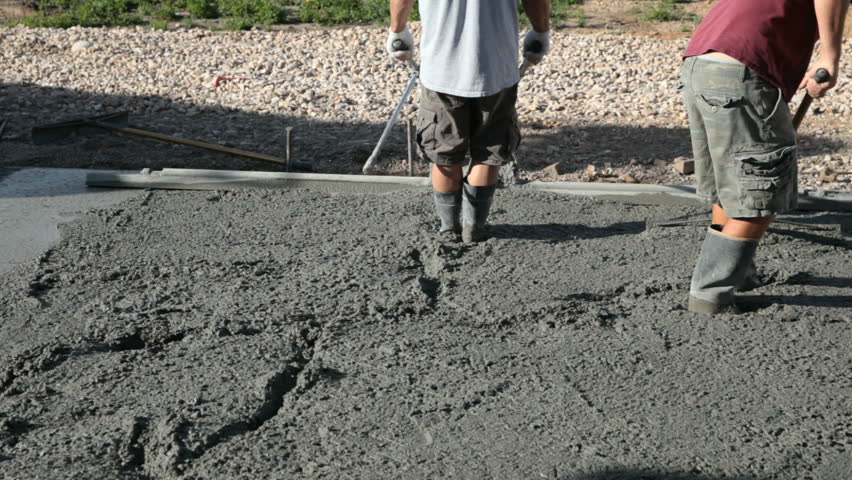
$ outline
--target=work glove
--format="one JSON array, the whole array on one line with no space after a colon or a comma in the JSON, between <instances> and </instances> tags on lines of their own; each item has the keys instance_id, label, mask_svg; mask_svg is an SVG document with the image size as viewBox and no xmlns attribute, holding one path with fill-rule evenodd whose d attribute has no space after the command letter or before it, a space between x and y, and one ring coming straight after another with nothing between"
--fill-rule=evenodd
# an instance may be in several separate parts
<instances>
[{"instance_id":1,"label":"work glove","mask_svg":"<svg viewBox=\"0 0 852 480\"><path fill-rule=\"evenodd\" d=\"M534 65L540 63L543 58L550 50L551 46L550 35L550 31L538 32L531 28L524 37L523 44L523 58Z\"/></svg>"},{"instance_id":2,"label":"work glove","mask_svg":"<svg viewBox=\"0 0 852 480\"><path fill-rule=\"evenodd\" d=\"M394 32L389 30L389 32L386 44L386 49L390 56L395 59L401 61L407 61L412 58L414 46L414 39L408 27L406 27L400 32Z\"/></svg>"}]
</instances>

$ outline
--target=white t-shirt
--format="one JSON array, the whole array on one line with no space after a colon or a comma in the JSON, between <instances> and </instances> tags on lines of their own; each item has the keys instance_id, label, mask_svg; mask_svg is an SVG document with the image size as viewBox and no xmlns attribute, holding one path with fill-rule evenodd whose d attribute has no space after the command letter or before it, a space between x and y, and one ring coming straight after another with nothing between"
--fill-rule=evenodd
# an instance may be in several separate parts
<instances>
[{"instance_id":1,"label":"white t-shirt","mask_svg":"<svg viewBox=\"0 0 852 480\"><path fill-rule=\"evenodd\" d=\"M420 50L421 56L421 67L420 76L422 85L431 90L457 96L474 98L492 95L519 82L518 63L518 40L519 32L517 0L419 0L422 30Z\"/></svg>"}]
</instances>

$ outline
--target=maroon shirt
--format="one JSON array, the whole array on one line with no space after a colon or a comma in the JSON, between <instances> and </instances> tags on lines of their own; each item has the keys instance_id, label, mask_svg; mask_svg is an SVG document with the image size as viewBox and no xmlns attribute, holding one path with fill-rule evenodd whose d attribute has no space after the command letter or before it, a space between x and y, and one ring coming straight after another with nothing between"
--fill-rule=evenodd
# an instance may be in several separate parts
<instances>
[{"instance_id":1,"label":"maroon shirt","mask_svg":"<svg viewBox=\"0 0 852 480\"><path fill-rule=\"evenodd\" d=\"M819 35L814 4L814 0L719 0L697 28L684 54L685 57L700 55L713 51L723 53L738 60L781 90L786 100L790 101L807 70L814 47Z\"/></svg>"}]
</instances>

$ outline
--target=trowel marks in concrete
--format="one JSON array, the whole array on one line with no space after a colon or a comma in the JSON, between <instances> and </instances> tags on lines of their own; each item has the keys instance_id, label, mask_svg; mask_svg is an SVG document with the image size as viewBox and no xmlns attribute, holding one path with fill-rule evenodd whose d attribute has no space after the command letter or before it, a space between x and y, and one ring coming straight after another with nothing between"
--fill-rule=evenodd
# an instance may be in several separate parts
<instances>
[{"instance_id":1,"label":"trowel marks in concrete","mask_svg":"<svg viewBox=\"0 0 852 480\"><path fill-rule=\"evenodd\" d=\"M744 295L746 315L710 318L687 313L683 307L690 274L704 231L699 227L659 228L645 233L643 220L699 212L689 207L648 207L544 194L499 192L493 213L494 238L475 247L437 238L428 192L399 192L381 195L334 195L302 191L247 191L239 192L154 192L64 225L60 244L33 262L19 266L0 281L0 471L3 478L124 478L157 479L357 478L760 479L843 479L848 471L849 380L850 254L839 231L778 227L765 241L757 258L769 284ZM804 221L839 223L848 234L852 217L816 215Z\"/></svg>"}]
</instances>

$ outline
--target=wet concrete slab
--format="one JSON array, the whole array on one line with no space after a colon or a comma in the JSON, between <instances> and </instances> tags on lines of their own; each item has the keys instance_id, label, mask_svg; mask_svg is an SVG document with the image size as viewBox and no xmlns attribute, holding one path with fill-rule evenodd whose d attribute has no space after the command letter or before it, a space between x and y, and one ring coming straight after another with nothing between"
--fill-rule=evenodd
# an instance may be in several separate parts
<instances>
[{"instance_id":1,"label":"wet concrete slab","mask_svg":"<svg viewBox=\"0 0 852 480\"><path fill-rule=\"evenodd\" d=\"M813 213L771 230L756 255L763 286L741 295L744 314L707 317L685 311L690 274L707 226L696 224L646 229L645 218L707 218L705 209L687 205L641 205L531 191L497 191L490 239L475 246L437 235L429 191L411 190L374 194L297 190L151 191L87 213L59 227L62 238L39 257L0 277L0 475L11 478L244 479L269 478L494 478L702 480L842 479L848 465L850 296L850 215ZM832 229L809 229L808 225L834 224Z\"/></svg>"},{"instance_id":2,"label":"wet concrete slab","mask_svg":"<svg viewBox=\"0 0 852 480\"><path fill-rule=\"evenodd\" d=\"M9 168L0 170L0 277L21 263L40 255L60 239L58 225L78 218L79 214L94 208L104 208L118 203L141 193L123 189L94 189L85 187L85 176L92 171L83 169L27 168L18 169Z\"/></svg>"}]
</instances>

